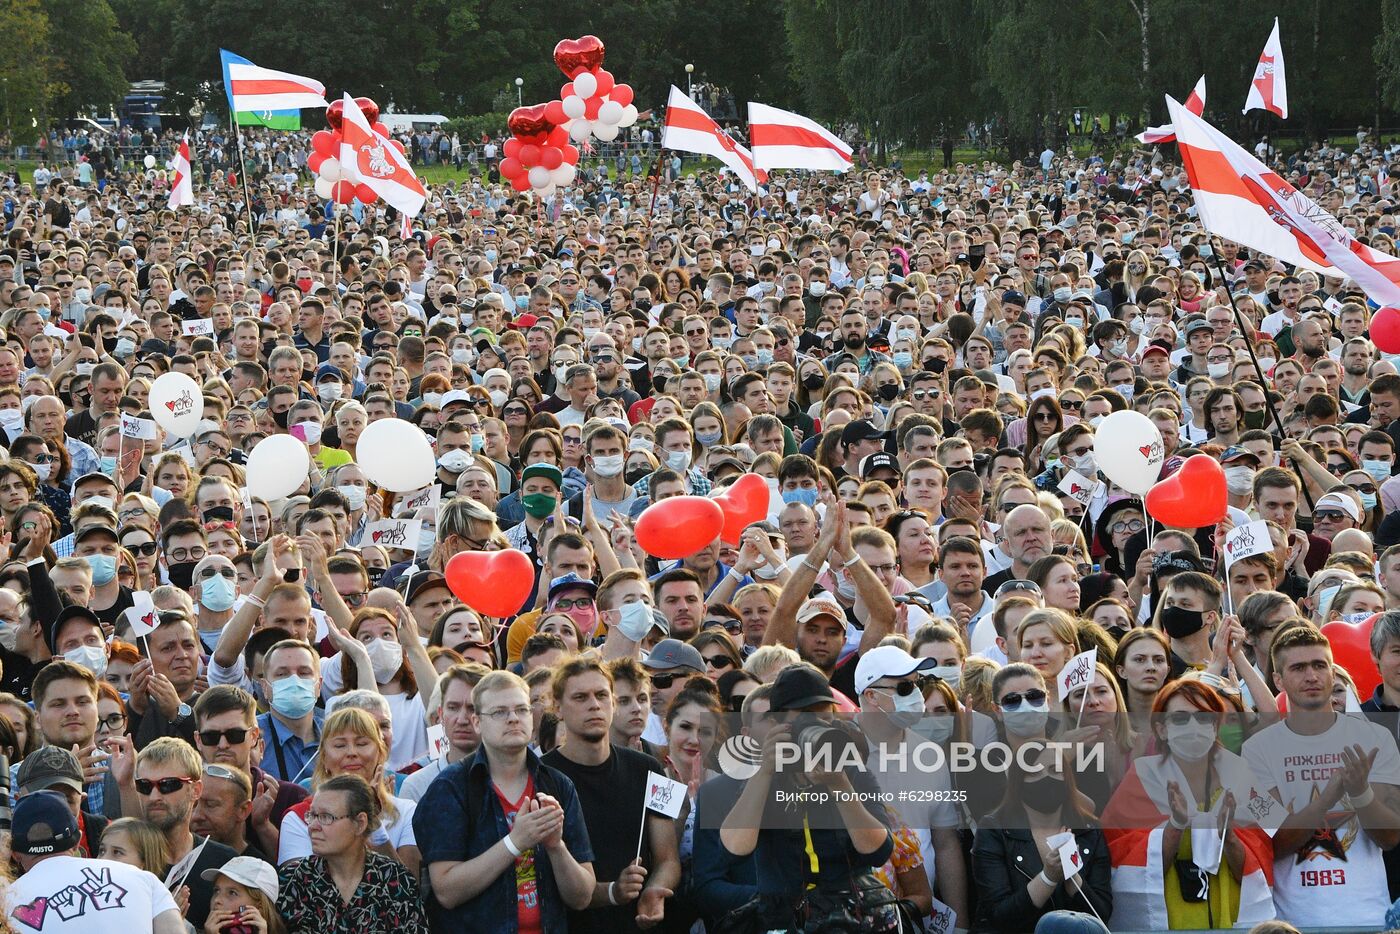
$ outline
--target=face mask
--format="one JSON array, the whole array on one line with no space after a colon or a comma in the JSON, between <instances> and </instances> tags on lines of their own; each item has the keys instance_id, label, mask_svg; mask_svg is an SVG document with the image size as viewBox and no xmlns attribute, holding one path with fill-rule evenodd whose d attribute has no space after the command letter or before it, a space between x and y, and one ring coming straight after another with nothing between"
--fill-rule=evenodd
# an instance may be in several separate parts
<instances>
[{"instance_id":1,"label":"face mask","mask_svg":"<svg viewBox=\"0 0 1400 934\"><path fill-rule=\"evenodd\" d=\"M703 446L707 446L716 444L722 439L723 435L722 431L715 431L713 432L696 432L696 440Z\"/></svg>"},{"instance_id":2,"label":"face mask","mask_svg":"<svg viewBox=\"0 0 1400 934\"><path fill-rule=\"evenodd\" d=\"M399 642L380 637L374 640L366 646L368 656L373 669L374 677L377 684L386 684L399 672L403 662L403 650Z\"/></svg>"},{"instance_id":3,"label":"face mask","mask_svg":"<svg viewBox=\"0 0 1400 934\"><path fill-rule=\"evenodd\" d=\"M528 307L529 297L528 295L515 296L514 301L515 307L519 310L523 310Z\"/></svg>"},{"instance_id":4,"label":"face mask","mask_svg":"<svg viewBox=\"0 0 1400 934\"><path fill-rule=\"evenodd\" d=\"M89 555L84 557L92 569L92 579L94 586L100 587L110 583L116 577L116 557L107 555Z\"/></svg>"},{"instance_id":5,"label":"face mask","mask_svg":"<svg viewBox=\"0 0 1400 934\"><path fill-rule=\"evenodd\" d=\"M2 647L7 651L13 652L17 651L17 642L19 633L19 629L18 625L6 624L0 627L0 647Z\"/></svg>"},{"instance_id":6,"label":"face mask","mask_svg":"<svg viewBox=\"0 0 1400 934\"><path fill-rule=\"evenodd\" d=\"M761 243L750 244L748 250L751 256L760 257L764 254L765 246Z\"/></svg>"},{"instance_id":7,"label":"face mask","mask_svg":"<svg viewBox=\"0 0 1400 934\"><path fill-rule=\"evenodd\" d=\"M89 670L99 679L103 677L107 668L108 660L106 649L102 646L91 646L83 645L64 653L64 659Z\"/></svg>"},{"instance_id":8,"label":"face mask","mask_svg":"<svg viewBox=\"0 0 1400 934\"><path fill-rule=\"evenodd\" d=\"M322 427L319 423L311 422L305 422L293 427L299 428L307 445L311 446L319 443L322 435Z\"/></svg>"},{"instance_id":9,"label":"face mask","mask_svg":"<svg viewBox=\"0 0 1400 934\"><path fill-rule=\"evenodd\" d=\"M27 462L26 463L35 473L40 483L45 482L49 479L53 465L49 463L39 464L34 464Z\"/></svg>"},{"instance_id":10,"label":"face mask","mask_svg":"<svg viewBox=\"0 0 1400 934\"><path fill-rule=\"evenodd\" d=\"M1096 471L1096 464L1095 455L1091 452L1086 452L1074 461L1075 470L1087 477L1093 477Z\"/></svg>"},{"instance_id":11,"label":"face mask","mask_svg":"<svg viewBox=\"0 0 1400 934\"><path fill-rule=\"evenodd\" d=\"M91 300L92 294L91 290L87 288L78 288L74 290L74 296L77 302L85 304Z\"/></svg>"},{"instance_id":12,"label":"face mask","mask_svg":"<svg viewBox=\"0 0 1400 934\"><path fill-rule=\"evenodd\" d=\"M818 490L814 488L799 488L781 491L781 497L784 504L798 503L814 508L818 500Z\"/></svg>"},{"instance_id":13,"label":"face mask","mask_svg":"<svg viewBox=\"0 0 1400 934\"><path fill-rule=\"evenodd\" d=\"M814 297L820 298L826 294L827 286L825 282L819 281L813 281L809 286L809 293Z\"/></svg>"},{"instance_id":14,"label":"face mask","mask_svg":"<svg viewBox=\"0 0 1400 934\"><path fill-rule=\"evenodd\" d=\"M912 353L908 352L897 352L893 354L893 361L897 368L901 370L908 370L912 365L913 360Z\"/></svg>"},{"instance_id":15,"label":"face mask","mask_svg":"<svg viewBox=\"0 0 1400 934\"><path fill-rule=\"evenodd\" d=\"M1072 289L1065 287L1060 287L1053 290L1053 297L1056 302L1063 303L1068 302L1072 297Z\"/></svg>"},{"instance_id":16,"label":"face mask","mask_svg":"<svg viewBox=\"0 0 1400 934\"><path fill-rule=\"evenodd\" d=\"M1377 504L1377 494L1373 493L1359 493L1364 510L1371 510L1375 508Z\"/></svg>"},{"instance_id":17,"label":"face mask","mask_svg":"<svg viewBox=\"0 0 1400 934\"><path fill-rule=\"evenodd\" d=\"M1022 738L1038 735L1044 730L1048 717L1048 701L1037 707L1032 706L1023 700L1020 707L1013 711L1003 711L1003 721L1008 735Z\"/></svg>"},{"instance_id":18,"label":"face mask","mask_svg":"<svg viewBox=\"0 0 1400 934\"><path fill-rule=\"evenodd\" d=\"M99 463L99 471L108 475L114 475L117 467L117 457L101 456Z\"/></svg>"},{"instance_id":19,"label":"face mask","mask_svg":"<svg viewBox=\"0 0 1400 934\"><path fill-rule=\"evenodd\" d=\"M1384 482L1391 477L1391 465L1388 461L1380 460L1362 460L1362 468L1378 485Z\"/></svg>"},{"instance_id":20,"label":"face mask","mask_svg":"<svg viewBox=\"0 0 1400 934\"><path fill-rule=\"evenodd\" d=\"M1072 328L1077 330L1083 328L1084 324L1084 319L1078 315L1073 317L1065 317L1064 322Z\"/></svg>"},{"instance_id":21,"label":"face mask","mask_svg":"<svg viewBox=\"0 0 1400 934\"><path fill-rule=\"evenodd\" d=\"M588 607L576 608L566 611L566 615L574 622L584 640L590 639L597 625L597 612L596 607Z\"/></svg>"},{"instance_id":22,"label":"face mask","mask_svg":"<svg viewBox=\"0 0 1400 934\"><path fill-rule=\"evenodd\" d=\"M1339 584L1338 586L1324 587L1315 594L1315 605L1318 617L1325 617L1330 609L1330 605L1332 601L1341 588Z\"/></svg>"},{"instance_id":23,"label":"face mask","mask_svg":"<svg viewBox=\"0 0 1400 934\"><path fill-rule=\"evenodd\" d=\"M1132 333L1140 335L1146 333L1148 329L1148 325L1145 319L1139 317L1130 322L1129 328Z\"/></svg>"},{"instance_id":24,"label":"face mask","mask_svg":"<svg viewBox=\"0 0 1400 934\"><path fill-rule=\"evenodd\" d=\"M450 473L460 473L472 464L472 456L463 450L454 450L445 453L438 459L437 463L440 468Z\"/></svg>"},{"instance_id":25,"label":"face mask","mask_svg":"<svg viewBox=\"0 0 1400 934\"><path fill-rule=\"evenodd\" d=\"M183 590L187 590L192 586L194 569L197 562L189 561L167 565L167 576L171 584Z\"/></svg>"},{"instance_id":26,"label":"face mask","mask_svg":"<svg viewBox=\"0 0 1400 934\"><path fill-rule=\"evenodd\" d=\"M528 516L539 519L549 516L555 509L557 502L557 497L551 494L541 493L535 493L522 496L522 504Z\"/></svg>"},{"instance_id":27,"label":"face mask","mask_svg":"<svg viewBox=\"0 0 1400 934\"><path fill-rule=\"evenodd\" d=\"M1121 357L1125 355L1128 347L1128 343L1126 339L1112 341L1109 345L1109 351L1115 356Z\"/></svg>"},{"instance_id":28,"label":"face mask","mask_svg":"<svg viewBox=\"0 0 1400 934\"><path fill-rule=\"evenodd\" d=\"M352 511L357 511L363 508L365 504L367 496L367 490L363 487L351 485L339 485L334 488L345 497Z\"/></svg>"},{"instance_id":29,"label":"face mask","mask_svg":"<svg viewBox=\"0 0 1400 934\"><path fill-rule=\"evenodd\" d=\"M508 400L508 396L506 392L502 390L491 390L488 394L493 407L498 408L503 407Z\"/></svg>"},{"instance_id":30,"label":"face mask","mask_svg":"<svg viewBox=\"0 0 1400 934\"><path fill-rule=\"evenodd\" d=\"M1254 476L1254 470L1247 466L1233 466L1225 468L1224 472L1226 477L1228 490L1231 495L1242 496L1251 493Z\"/></svg>"},{"instance_id":31,"label":"face mask","mask_svg":"<svg viewBox=\"0 0 1400 934\"><path fill-rule=\"evenodd\" d=\"M1203 612L1185 609L1180 607L1166 607L1161 610L1160 619L1163 628L1169 637L1175 639L1184 639L1200 631L1205 625Z\"/></svg>"},{"instance_id":32,"label":"face mask","mask_svg":"<svg viewBox=\"0 0 1400 934\"><path fill-rule=\"evenodd\" d=\"M899 384L893 383L880 385L877 389L877 396L883 401L888 402L892 402L897 399L901 391Z\"/></svg>"},{"instance_id":33,"label":"face mask","mask_svg":"<svg viewBox=\"0 0 1400 934\"><path fill-rule=\"evenodd\" d=\"M606 455L593 457L593 470L598 476L608 478L616 477L623 472L625 465L625 455Z\"/></svg>"},{"instance_id":34,"label":"face mask","mask_svg":"<svg viewBox=\"0 0 1400 934\"><path fill-rule=\"evenodd\" d=\"M706 391L712 393L716 391L720 388L722 378L719 374L707 373L702 375Z\"/></svg>"},{"instance_id":35,"label":"face mask","mask_svg":"<svg viewBox=\"0 0 1400 934\"><path fill-rule=\"evenodd\" d=\"M854 601L856 594L856 588L853 581L843 572L837 578L837 590L838 594L844 601L849 602Z\"/></svg>"},{"instance_id":36,"label":"face mask","mask_svg":"<svg viewBox=\"0 0 1400 934\"><path fill-rule=\"evenodd\" d=\"M272 693L270 705L274 711L289 719L298 719L311 712L316 703L315 682L314 678L303 678L291 675L271 683Z\"/></svg>"},{"instance_id":37,"label":"face mask","mask_svg":"<svg viewBox=\"0 0 1400 934\"><path fill-rule=\"evenodd\" d=\"M462 347L454 347L451 353L454 363L463 364L468 364L472 358L472 353L470 348Z\"/></svg>"},{"instance_id":38,"label":"face mask","mask_svg":"<svg viewBox=\"0 0 1400 934\"><path fill-rule=\"evenodd\" d=\"M921 717L911 728L914 733L936 744L941 745L947 742L952 736L954 727L954 717L949 714L938 714Z\"/></svg>"},{"instance_id":39,"label":"face mask","mask_svg":"<svg viewBox=\"0 0 1400 934\"><path fill-rule=\"evenodd\" d=\"M489 248L484 251L485 256L489 262L494 264L498 257L498 251L493 248Z\"/></svg>"},{"instance_id":40,"label":"face mask","mask_svg":"<svg viewBox=\"0 0 1400 934\"><path fill-rule=\"evenodd\" d=\"M681 473L685 472L689 468L691 461L691 450L667 452L666 458L667 466L671 469Z\"/></svg>"},{"instance_id":41,"label":"face mask","mask_svg":"<svg viewBox=\"0 0 1400 934\"><path fill-rule=\"evenodd\" d=\"M1207 374L1213 379L1220 379L1227 375L1230 369L1230 363L1208 363L1207 368Z\"/></svg>"},{"instance_id":42,"label":"face mask","mask_svg":"<svg viewBox=\"0 0 1400 934\"><path fill-rule=\"evenodd\" d=\"M438 392L425 392L422 397L423 403L429 405L440 408L443 396L443 394Z\"/></svg>"},{"instance_id":43,"label":"face mask","mask_svg":"<svg viewBox=\"0 0 1400 934\"><path fill-rule=\"evenodd\" d=\"M1266 424L1267 414L1267 410L1250 411L1243 413L1243 423L1247 428L1254 429L1262 428Z\"/></svg>"},{"instance_id":44,"label":"face mask","mask_svg":"<svg viewBox=\"0 0 1400 934\"><path fill-rule=\"evenodd\" d=\"M618 610L620 617L617 627L623 636L635 642L641 642L653 625L652 609L645 603L639 600L621 606Z\"/></svg>"},{"instance_id":45,"label":"face mask","mask_svg":"<svg viewBox=\"0 0 1400 934\"><path fill-rule=\"evenodd\" d=\"M343 387L337 383L325 383L317 386L317 394L320 401L324 404L328 405L342 398L343 392Z\"/></svg>"},{"instance_id":46,"label":"face mask","mask_svg":"<svg viewBox=\"0 0 1400 934\"><path fill-rule=\"evenodd\" d=\"M552 372L557 385L561 387L565 385L566 379L566 373L571 365L563 365L554 367Z\"/></svg>"},{"instance_id":47,"label":"face mask","mask_svg":"<svg viewBox=\"0 0 1400 934\"><path fill-rule=\"evenodd\" d=\"M772 363L774 358L774 352L766 348L761 348L756 351L756 356L755 361L757 365L764 366Z\"/></svg>"},{"instance_id":48,"label":"face mask","mask_svg":"<svg viewBox=\"0 0 1400 934\"><path fill-rule=\"evenodd\" d=\"M882 275L873 275L868 277L868 285L875 288L880 288L886 283L886 277Z\"/></svg>"},{"instance_id":49,"label":"face mask","mask_svg":"<svg viewBox=\"0 0 1400 934\"><path fill-rule=\"evenodd\" d=\"M801 379L803 386L810 391L818 390L824 385L825 377L819 373L811 373Z\"/></svg>"},{"instance_id":50,"label":"face mask","mask_svg":"<svg viewBox=\"0 0 1400 934\"><path fill-rule=\"evenodd\" d=\"M115 356L123 358L129 357L135 352L136 346L134 341L128 338L119 338L114 351Z\"/></svg>"},{"instance_id":51,"label":"face mask","mask_svg":"<svg viewBox=\"0 0 1400 934\"><path fill-rule=\"evenodd\" d=\"M1166 737L1171 753L1187 761L1198 761L1207 755L1216 742L1216 734L1214 728L1205 724L1198 724L1193 720L1185 724L1180 725L1168 723L1166 727Z\"/></svg>"},{"instance_id":52,"label":"face mask","mask_svg":"<svg viewBox=\"0 0 1400 934\"><path fill-rule=\"evenodd\" d=\"M734 340L732 336L717 336L711 338L711 344L714 349L719 350L728 350Z\"/></svg>"},{"instance_id":53,"label":"face mask","mask_svg":"<svg viewBox=\"0 0 1400 934\"><path fill-rule=\"evenodd\" d=\"M929 669L929 673L937 677L947 683L956 690L960 683L961 675L961 666L951 665L953 666L939 666Z\"/></svg>"},{"instance_id":54,"label":"face mask","mask_svg":"<svg viewBox=\"0 0 1400 934\"><path fill-rule=\"evenodd\" d=\"M1049 778L1043 778L1038 781L1024 783L1021 790L1022 803L1027 807L1041 813L1053 813L1062 808L1065 800L1065 785L1063 781Z\"/></svg>"},{"instance_id":55,"label":"face mask","mask_svg":"<svg viewBox=\"0 0 1400 934\"><path fill-rule=\"evenodd\" d=\"M888 715L891 722L897 727L906 729L917 723L923 715L923 698L920 692L912 691L907 695L893 694L893 709Z\"/></svg>"},{"instance_id":56,"label":"face mask","mask_svg":"<svg viewBox=\"0 0 1400 934\"><path fill-rule=\"evenodd\" d=\"M1260 357L1258 359L1259 366L1266 374L1270 373L1277 362L1276 358Z\"/></svg>"},{"instance_id":57,"label":"face mask","mask_svg":"<svg viewBox=\"0 0 1400 934\"><path fill-rule=\"evenodd\" d=\"M435 529L430 527L422 527L419 532L415 554L430 554L436 543L436 538Z\"/></svg>"},{"instance_id":58,"label":"face mask","mask_svg":"<svg viewBox=\"0 0 1400 934\"><path fill-rule=\"evenodd\" d=\"M236 597L234 582L220 574L200 581L200 603L207 609L213 612L223 612L232 608Z\"/></svg>"},{"instance_id":59,"label":"face mask","mask_svg":"<svg viewBox=\"0 0 1400 934\"><path fill-rule=\"evenodd\" d=\"M654 452L654 444L651 439L639 436L629 440L629 450L638 450L648 452Z\"/></svg>"}]
</instances>

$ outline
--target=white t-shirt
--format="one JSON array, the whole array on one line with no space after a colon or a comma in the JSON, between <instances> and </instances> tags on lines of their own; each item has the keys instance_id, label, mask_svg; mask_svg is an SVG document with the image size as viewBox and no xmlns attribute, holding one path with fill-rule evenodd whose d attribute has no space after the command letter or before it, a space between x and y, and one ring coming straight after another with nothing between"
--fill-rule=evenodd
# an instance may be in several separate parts
<instances>
[{"instance_id":1,"label":"white t-shirt","mask_svg":"<svg viewBox=\"0 0 1400 934\"><path fill-rule=\"evenodd\" d=\"M377 845L388 841L395 849L417 845L412 823L417 802L404 798L393 796L391 800L398 812L398 818L391 823L387 819L387 815L381 819L380 827L371 834L370 843ZM286 813L280 829L280 840L277 861L279 866L293 859L313 855L308 826L299 812L293 810Z\"/></svg>"},{"instance_id":2,"label":"white t-shirt","mask_svg":"<svg viewBox=\"0 0 1400 934\"><path fill-rule=\"evenodd\" d=\"M884 747L873 745L867 759L867 768L881 790L895 795L895 801L889 805L918 838L925 869L932 886L936 882L935 857L931 830L936 829L958 828L959 810L952 801L950 773L945 761L941 768L934 769L940 760L936 756L934 744L907 731L903 742Z\"/></svg>"},{"instance_id":3,"label":"white t-shirt","mask_svg":"<svg viewBox=\"0 0 1400 934\"><path fill-rule=\"evenodd\" d=\"M170 893L155 875L127 864L103 859L90 859L63 855L44 859L11 884L6 895L6 917L19 932L37 931L47 934L103 934L114 931L130 934L152 931L155 918L169 911L179 911Z\"/></svg>"},{"instance_id":4,"label":"white t-shirt","mask_svg":"<svg viewBox=\"0 0 1400 934\"><path fill-rule=\"evenodd\" d=\"M1319 833L1298 852L1276 853L1273 895L1278 914L1300 928L1360 926L1379 929L1390 905L1382 852L1362 827L1344 798L1327 817L1334 830ZM1291 731L1286 720L1268 727L1246 741L1241 751L1261 788L1273 788L1284 806L1293 812L1303 808L1326 787L1334 772L1343 769L1341 749L1355 745L1379 751L1369 776L1373 783L1400 785L1400 752L1390 731L1359 716L1340 715L1326 732L1308 737Z\"/></svg>"}]
</instances>

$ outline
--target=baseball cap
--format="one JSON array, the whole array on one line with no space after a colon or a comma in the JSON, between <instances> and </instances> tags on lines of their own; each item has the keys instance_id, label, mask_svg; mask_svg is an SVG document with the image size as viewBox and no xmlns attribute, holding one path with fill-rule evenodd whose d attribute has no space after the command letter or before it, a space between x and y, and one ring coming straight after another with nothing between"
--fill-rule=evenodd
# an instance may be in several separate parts
<instances>
[{"instance_id":1,"label":"baseball cap","mask_svg":"<svg viewBox=\"0 0 1400 934\"><path fill-rule=\"evenodd\" d=\"M1260 464L1258 456L1253 452L1247 449L1237 445L1233 445L1226 448L1220 456L1220 462L1222 465L1230 462L1247 458L1252 460L1257 467Z\"/></svg>"},{"instance_id":2,"label":"baseball cap","mask_svg":"<svg viewBox=\"0 0 1400 934\"><path fill-rule=\"evenodd\" d=\"M279 893L279 880L275 869L268 863L258 858L246 856L237 856L218 867L204 870L200 875L204 881L211 882L221 875L249 888L254 888L262 892L275 904Z\"/></svg>"},{"instance_id":3,"label":"baseball cap","mask_svg":"<svg viewBox=\"0 0 1400 934\"><path fill-rule=\"evenodd\" d=\"M862 693L872 684L884 678L902 678L916 671L923 671L937 666L937 660L930 658L916 659L897 646L890 645L878 647L863 654L858 662L854 676L854 684L858 693Z\"/></svg>"},{"instance_id":4,"label":"baseball cap","mask_svg":"<svg viewBox=\"0 0 1400 934\"><path fill-rule=\"evenodd\" d=\"M110 525L102 521L98 521L85 525L74 534L74 544L78 544L90 537L95 533L100 533L108 535L115 541L119 538L116 529Z\"/></svg>"},{"instance_id":5,"label":"baseball cap","mask_svg":"<svg viewBox=\"0 0 1400 934\"><path fill-rule=\"evenodd\" d=\"M49 630L50 640L50 646L56 649L58 636L69 622L76 619L86 622L100 630L101 622L92 610L80 605L73 605L65 608L58 614Z\"/></svg>"},{"instance_id":6,"label":"baseball cap","mask_svg":"<svg viewBox=\"0 0 1400 934\"><path fill-rule=\"evenodd\" d=\"M18 794L25 795L62 785L81 793L84 789L82 768L76 756L69 750L59 746L44 746L33 752L21 762L17 774Z\"/></svg>"},{"instance_id":7,"label":"baseball cap","mask_svg":"<svg viewBox=\"0 0 1400 934\"><path fill-rule=\"evenodd\" d=\"M443 395L439 406L440 410L445 410L450 404L459 403L471 403L471 396L466 390L458 389L453 389Z\"/></svg>"},{"instance_id":8,"label":"baseball cap","mask_svg":"<svg viewBox=\"0 0 1400 934\"><path fill-rule=\"evenodd\" d=\"M537 477L548 479L554 483L556 487L562 490L562 473L559 468L551 464L541 462L526 466L522 472L521 479L521 486L530 479Z\"/></svg>"},{"instance_id":9,"label":"baseball cap","mask_svg":"<svg viewBox=\"0 0 1400 934\"><path fill-rule=\"evenodd\" d=\"M441 573L434 571L421 571L411 575L406 573L401 577L400 584L407 584L407 591L404 602L410 604L428 589L438 586L449 589L445 578Z\"/></svg>"},{"instance_id":10,"label":"baseball cap","mask_svg":"<svg viewBox=\"0 0 1400 934\"><path fill-rule=\"evenodd\" d=\"M581 588L587 590L590 596L596 595L597 589L597 584L589 578L585 578L575 573L571 572L552 579L548 593L548 601L552 602L557 594L564 590L572 588Z\"/></svg>"},{"instance_id":11,"label":"baseball cap","mask_svg":"<svg viewBox=\"0 0 1400 934\"><path fill-rule=\"evenodd\" d=\"M897 476L900 471L899 465L893 455L883 451L870 454L861 461L859 467L859 473L862 478L868 477L876 470L884 468L894 471Z\"/></svg>"},{"instance_id":12,"label":"baseball cap","mask_svg":"<svg viewBox=\"0 0 1400 934\"><path fill-rule=\"evenodd\" d=\"M833 702L834 698L828 680L813 667L803 664L796 664L783 669L773 681L770 696L770 711L783 711L797 709L815 704Z\"/></svg>"},{"instance_id":13,"label":"baseball cap","mask_svg":"<svg viewBox=\"0 0 1400 934\"><path fill-rule=\"evenodd\" d=\"M667 638L660 641L642 661L644 667L654 670L669 670L681 668L692 669L695 673L700 674L706 672L706 665L698 650L684 642L676 639Z\"/></svg>"},{"instance_id":14,"label":"baseball cap","mask_svg":"<svg viewBox=\"0 0 1400 934\"><path fill-rule=\"evenodd\" d=\"M14 808L11 835L11 850L26 855L45 855L65 852L78 845L80 838L77 822L65 799L55 791L42 791L22 797Z\"/></svg>"},{"instance_id":15,"label":"baseball cap","mask_svg":"<svg viewBox=\"0 0 1400 934\"><path fill-rule=\"evenodd\" d=\"M1184 324L1183 333L1187 338L1196 331L1205 330L1213 330L1212 326L1208 323L1204 317L1194 315L1187 318Z\"/></svg>"},{"instance_id":16,"label":"baseball cap","mask_svg":"<svg viewBox=\"0 0 1400 934\"><path fill-rule=\"evenodd\" d=\"M1012 289L1008 289L1001 297L1002 305L1013 304L1023 308L1027 306L1027 301L1026 297L1022 292Z\"/></svg>"},{"instance_id":17,"label":"baseball cap","mask_svg":"<svg viewBox=\"0 0 1400 934\"><path fill-rule=\"evenodd\" d=\"M1244 264L1243 269L1248 270L1252 269L1260 271L1267 271L1267 266L1261 261L1257 259L1252 259Z\"/></svg>"},{"instance_id":18,"label":"baseball cap","mask_svg":"<svg viewBox=\"0 0 1400 934\"><path fill-rule=\"evenodd\" d=\"M1142 352L1141 356L1144 358L1150 354L1160 354L1164 356L1170 356L1171 348L1167 342L1162 340L1152 340Z\"/></svg>"},{"instance_id":19,"label":"baseball cap","mask_svg":"<svg viewBox=\"0 0 1400 934\"><path fill-rule=\"evenodd\" d=\"M1314 507L1314 514L1323 509L1331 507L1343 510L1355 521L1359 522L1361 518L1360 510L1356 502L1349 496L1343 493L1333 492L1319 497Z\"/></svg>"},{"instance_id":20,"label":"baseball cap","mask_svg":"<svg viewBox=\"0 0 1400 934\"><path fill-rule=\"evenodd\" d=\"M799 625L823 615L831 616L844 624L847 619L844 608L828 593L822 593L805 601L799 609L796 618Z\"/></svg>"},{"instance_id":21,"label":"baseball cap","mask_svg":"<svg viewBox=\"0 0 1400 934\"><path fill-rule=\"evenodd\" d=\"M871 421L864 419L851 421L842 429L841 443L848 445L854 444L864 440L877 439L882 440L886 437L885 433L877 429Z\"/></svg>"},{"instance_id":22,"label":"baseball cap","mask_svg":"<svg viewBox=\"0 0 1400 934\"><path fill-rule=\"evenodd\" d=\"M314 381L319 384L323 379L331 378L343 382L345 378L344 372L336 365L329 363L323 363L318 366L315 373Z\"/></svg>"}]
</instances>

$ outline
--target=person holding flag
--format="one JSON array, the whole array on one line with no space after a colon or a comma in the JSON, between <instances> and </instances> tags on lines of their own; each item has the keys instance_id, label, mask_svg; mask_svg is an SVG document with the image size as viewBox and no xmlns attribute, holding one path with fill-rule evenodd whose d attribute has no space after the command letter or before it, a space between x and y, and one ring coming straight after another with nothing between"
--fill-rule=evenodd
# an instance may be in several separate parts
<instances>
[{"instance_id":1,"label":"person holding flag","mask_svg":"<svg viewBox=\"0 0 1400 934\"><path fill-rule=\"evenodd\" d=\"M190 147L187 133L182 139L174 161L174 176L172 180L168 200L168 206L172 211L183 206L192 206L195 202L193 191Z\"/></svg>"},{"instance_id":2,"label":"person holding flag","mask_svg":"<svg viewBox=\"0 0 1400 934\"><path fill-rule=\"evenodd\" d=\"M354 99L347 93L343 99L344 108L339 159L344 180L353 185L364 185L391 206L410 218L419 214L426 202L426 189L414 173L407 158L389 139L374 129Z\"/></svg>"}]
</instances>

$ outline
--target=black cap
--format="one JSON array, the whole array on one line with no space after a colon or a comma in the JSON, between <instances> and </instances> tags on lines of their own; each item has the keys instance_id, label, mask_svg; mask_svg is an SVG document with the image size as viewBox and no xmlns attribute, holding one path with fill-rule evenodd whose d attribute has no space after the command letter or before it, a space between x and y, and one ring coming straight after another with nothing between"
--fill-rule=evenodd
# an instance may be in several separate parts
<instances>
[{"instance_id":1,"label":"black cap","mask_svg":"<svg viewBox=\"0 0 1400 934\"><path fill-rule=\"evenodd\" d=\"M420 571L414 574L404 573L401 577L399 583L400 588L406 588L405 603L410 604L422 593L433 587L440 586L444 588L449 588L445 578L441 573L434 571Z\"/></svg>"},{"instance_id":2,"label":"black cap","mask_svg":"<svg viewBox=\"0 0 1400 934\"><path fill-rule=\"evenodd\" d=\"M775 711L794 710L816 704L834 702L829 682L819 671L806 664L790 666L780 671L773 683L770 695L770 710Z\"/></svg>"},{"instance_id":3,"label":"black cap","mask_svg":"<svg viewBox=\"0 0 1400 934\"><path fill-rule=\"evenodd\" d=\"M880 451L869 455L860 462L859 469L861 478L867 478L875 471L883 468L893 470L897 476L900 472L899 464L894 456L884 451Z\"/></svg>"},{"instance_id":4,"label":"black cap","mask_svg":"<svg viewBox=\"0 0 1400 934\"><path fill-rule=\"evenodd\" d=\"M84 606L78 605L73 605L65 608L57 615L49 630L49 643L51 650L57 651L57 637L61 630L69 621L77 619L85 621L101 630L101 622L93 611Z\"/></svg>"},{"instance_id":5,"label":"black cap","mask_svg":"<svg viewBox=\"0 0 1400 934\"><path fill-rule=\"evenodd\" d=\"M10 845L13 852L33 856L40 856L64 853L76 847L81 840L77 822L64 797L54 791L39 791L22 797L14 808Z\"/></svg>"},{"instance_id":6,"label":"black cap","mask_svg":"<svg viewBox=\"0 0 1400 934\"><path fill-rule=\"evenodd\" d=\"M879 430L869 420L862 419L849 422L842 430L841 440L843 444L849 445L872 439L884 440L887 434Z\"/></svg>"}]
</instances>

